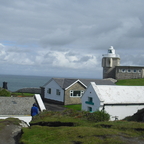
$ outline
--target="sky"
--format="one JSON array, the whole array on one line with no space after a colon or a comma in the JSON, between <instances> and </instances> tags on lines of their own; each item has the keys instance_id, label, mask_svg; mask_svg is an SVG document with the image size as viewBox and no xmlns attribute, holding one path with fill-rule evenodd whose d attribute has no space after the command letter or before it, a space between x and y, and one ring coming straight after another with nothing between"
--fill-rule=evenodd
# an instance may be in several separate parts
<instances>
[{"instance_id":1,"label":"sky","mask_svg":"<svg viewBox=\"0 0 144 144\"><path fill-rule=\"evenodd\" d=\"M103 54L107 54L107 49L111 46L113 46L117 54L119 54L121 59L120 65L136 65L144 66L144 55L143 51L144 41L144 0L42 0L44 1L36 0L0 0L0 74L21 75L29 75L42 76L76 78L95 78L102 79L102 68L101 63Z\"/></svg>"}]
</instances>

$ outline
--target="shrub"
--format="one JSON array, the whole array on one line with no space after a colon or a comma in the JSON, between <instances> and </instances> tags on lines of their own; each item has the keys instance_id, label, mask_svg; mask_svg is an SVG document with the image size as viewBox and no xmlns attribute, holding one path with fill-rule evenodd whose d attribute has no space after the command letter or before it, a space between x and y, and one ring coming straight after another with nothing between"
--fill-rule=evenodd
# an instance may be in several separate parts
<instances>
[{"instance_id":1,"label":"shrub","mask_svg":"<svg viewBox=\"0 0 144 144\"><path fill-rule=\"evenodd\" d=\"M76 111L78 110L70 109L71 108L64 110L62 113L62 115L73 117L77 116L77 114L78 116L80 112Z\"/></svg>"},{"instance_id":2,"label":"shrub","mask_svg":"<svg viewBox=\"0 0 144 144\"><path fill-rule=\"evenodd\" d=\"M2 88L0 88L0 89L0 96L10 96L11 94L12 93L7 90Z\"/></svg>"},{"instance_id":3,"label":"shrub","mask_svg":"<svg viewBox=\"0 0 144 144\"><path fill-rule=\"evenodd\" d=\"M110 119L110 115L104 111L98 111L91 113L87 113L86 116L87 120L90 121L96 122L107 121Z\"/></svg>"}]
</instances>

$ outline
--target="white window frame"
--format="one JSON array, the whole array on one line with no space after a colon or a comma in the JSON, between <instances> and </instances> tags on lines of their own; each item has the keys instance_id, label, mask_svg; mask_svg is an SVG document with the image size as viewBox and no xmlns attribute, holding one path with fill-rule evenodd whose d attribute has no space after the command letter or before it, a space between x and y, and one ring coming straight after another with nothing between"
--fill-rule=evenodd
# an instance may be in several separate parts
<instances>
[{"instance_id":1,"label":"white window frame","mask_svg":"<svg viewBox=\"0 0 144 144\"><path fill-rule=\"evenodd\" d=\"M70 97L81 97L84 93L84 91L82 90L70 90ZM78 95L74 96L74 91L79 91L80 92L80 96Z\"/></svg>"}]
</instances>

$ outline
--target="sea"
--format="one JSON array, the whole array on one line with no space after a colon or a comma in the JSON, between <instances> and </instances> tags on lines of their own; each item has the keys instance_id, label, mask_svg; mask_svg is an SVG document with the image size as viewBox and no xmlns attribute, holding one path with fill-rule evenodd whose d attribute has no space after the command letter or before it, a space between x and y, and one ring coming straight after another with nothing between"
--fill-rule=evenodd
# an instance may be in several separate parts
<instances>
[{"instance_id":1,"label":"sea","mask_svg":"<svg viewBox=\"0 0 144 144\"><path fill-rule=\"evenodd\" d=\"M20 89L25 88L39 88L49 81L52 77L44 76L32 76L16 75L2 75L1 73L0 78L0 87L3 87L3 82L6 82L7 83L7 87L9 91L14 92Z\"/></svg>"}]
</instances>

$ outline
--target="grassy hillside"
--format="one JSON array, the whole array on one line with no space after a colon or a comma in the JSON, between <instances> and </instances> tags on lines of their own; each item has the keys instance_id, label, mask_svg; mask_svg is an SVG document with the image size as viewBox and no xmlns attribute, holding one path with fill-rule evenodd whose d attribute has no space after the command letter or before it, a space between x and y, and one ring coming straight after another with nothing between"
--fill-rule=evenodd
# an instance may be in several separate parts
<instances>
[{"instance_id":1,"label":"grassy hillside","mask_svg":"<svg viewBox=\"0 0 144 144\"><path fill-rule=\"evenodd\" d=\"M86 112L82 111L80 113L80 105L71 105L65 107L69 108L62 112L55 112L45 111L34 117L30 124L31 124L31 128L23 128L23 133L20 142L24 144L127 144L131 143L135 144L140 143L144 143L144 123L139 122L134 122L134 120L137 121L137 117L135 114L133 119L129 117L124 121L108 121L108 115L103 115L101 112L96 114ZM129 80L118 80L117 85L124 85L143 86L144 84L144 79L131 79ZM133 120L131 121L126 121L127 120ZM72 108L76 110L69 109Z\"/></svg>"},{"instance_id":2,"label":"grassy hillside","mask_svg":"<svg viewBox=\"0 0 144 144\"><path fill-rule=\"evenodd\" d=\"M144 79L127 79L123 80L118 80L116 83L116 85L122 85L135 86L144 86Z\"/></svg>"},{"instance_id":3,"label":"grassy hillside","mask_svg":"<svg viewBox=\"0 0 144 144\"><path fill-rule=\"evenodd\" d=\"M144 131L144 123L131 122L123 121L118 121L110 122L106 121L100 122L94 121L96 120L93 114L92 113L78 112L70 110L67 110L60 113L61 112L48 112L48 111L40 114L40 115L34 117L33 121L31 123L31 127L29 128L23 128L23 134L21 138L21 142L24 144L115 144L144 143L144 137L143 139Z\"/></svg>"}]
</instances>

